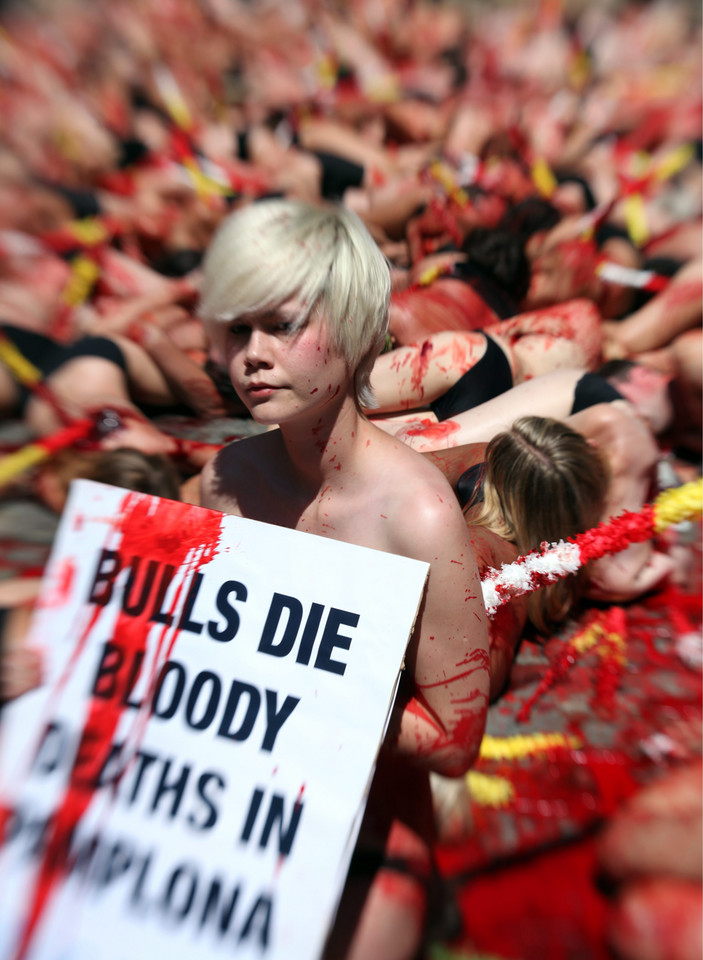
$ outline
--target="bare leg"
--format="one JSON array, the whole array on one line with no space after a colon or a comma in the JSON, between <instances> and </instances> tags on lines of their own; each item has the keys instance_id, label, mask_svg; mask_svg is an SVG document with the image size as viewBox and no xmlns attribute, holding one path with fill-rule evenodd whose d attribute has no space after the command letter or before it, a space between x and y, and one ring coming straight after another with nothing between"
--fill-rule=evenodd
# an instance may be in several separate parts
<instances>
[{"instance_id":1,"label":"bare leg","mask_svg":"<svg viewBox=\"0 0 703 960\"><path fill-rule=\"evenodd\" d=\"M429 874L430 865L427 844L405 825L397 821L392 826L385 853L386 858L409 862L411 870L415 868L420 876L392 869L379 869L370 888L363 877L352 877L347 883L334 931L324 956L326 960L408 960L415 957L422 939L426 907L425 884L422 877ZM351 921L360 911L360 917L347 947Z\"/></svg>"}]
</instances>

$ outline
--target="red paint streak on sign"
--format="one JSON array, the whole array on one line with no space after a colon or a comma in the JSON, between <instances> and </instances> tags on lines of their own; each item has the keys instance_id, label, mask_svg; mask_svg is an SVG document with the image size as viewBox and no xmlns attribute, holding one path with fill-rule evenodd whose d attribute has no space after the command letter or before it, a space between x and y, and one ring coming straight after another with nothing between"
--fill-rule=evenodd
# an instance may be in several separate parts
<instances>
[{"instance_id":1,"label":"red paint streak on sign","mask_svg":"<svg viewBox=\"0 0 703 960\"><path fill-rule=\"evenodd\" d=\"M216 553L222 528L222 515L176 502L130 493L122 501L122 551L129 555L145 556L180 568L196 554L196 569L209 561ZM63 877L70 838L93 799L94 790L78 777L74 765L64 795L55 812L34 887L29 899L26 921L14 959L25 958L37 928L48 907L52 895ZM118 682L114 697L108 700L93 698L89 706L77 753L93 748L98 741L104 750L109 750L124 709L122 702L124 691ZM125 655L125 661L131 661L138 652L145 653L150 630L149 611L133 618L120 611L112 640ZM83 648L101 608L97 608L76 646ZM174 633L168 652L176 640ZM158 645L163 645L163 632ZM122 687L127 677L122 675Z\"/></svg>"}]
</instances>

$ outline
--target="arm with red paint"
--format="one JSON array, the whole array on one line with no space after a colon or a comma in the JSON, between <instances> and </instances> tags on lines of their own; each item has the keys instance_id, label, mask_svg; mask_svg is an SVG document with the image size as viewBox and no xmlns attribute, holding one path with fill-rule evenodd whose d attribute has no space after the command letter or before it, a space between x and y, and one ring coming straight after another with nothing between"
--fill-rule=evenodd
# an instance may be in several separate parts
<instances>
[{"instance_id":1,"label":"arm with red paint","mask_svg":"<svg viewBox=\"0 0 703 960\"><path fill-rule=\"evenodd\" d=\"M489 646L487 622L476 561L459 505L447 484L438 476L432 495L416 497L412 525L402 524L401 542L394 544L394 551L430 562L430 571L423 601L406 657L406 669L412 680L412 696L404 704L398 722L396 748L424 768L450 776L460 776L476 759L484 729L489 695Z\"/></svg>"},{"instance_id":2,"label":"arm with red paint","mask_svg":"<svg viewBox=\"0 0 703 960\"><path fill-rule=\"evenodd\" d=\"M427 455L437 451L451 451L455 453L463 446L489 441L494 435L509 428L517 417L529 415L565 419L571 411L576 383L586 371L582 369L559 369L524 382L480 405L439 423L422 416L399 423L388 420L378 422L379 426L419 452Z\"/></svg>"},{"instance_id":3,"label":"arm with red paint","mask_svg":"<svg viewBox=\"0 0 703 960\"><path fill-rule=\"evenodd\" d=\"M225 416L227 411L224 401L211 377L192 357L178 346L167 332L150 323L141 323L138 341L114 336L127 359L131 391L138 397L150 391L152 383L162 381L167 395L171 394L172 402L179 401L188 405L199 418Z\"/></svg>"},{"instance_id":4,"label":"arm with red paint","mask_svg":"<svg viewBox=\"0 0 703 960\"><path fill-rule=\"evenodd\" d=\"M375 362L371 378L371 384L378 404L370 413L381 413L406 410L426 406L447 392L459 378L477 362L485 348L485 340L479 333L468 332L446 332L430 335L421 342L397 348L380 356Z\"/></svg>"},{"instance_id":5,"label":"arm with red paint","mask_svg":"<svg viewBox=\"0 0 703 960\"><path fill-rule=\"evenodd\" d=\"M627 510L637 512L650 498L653 476L659 452L651 430L625 402L617 401L613 403L596 405L567 418L566 423L581 433L603 453L609 464L611 474L602 517L604 521ZM609 602L624 602L640 596L659 585L674 572L675 562L669 554L659 549L655 541L647 540L593 562L588 566L588 584L586 595L592 599Z\"/></svg>"},{"instance_id":6,"label":"arm with red paint","mask_svg":"<svg viewBox=\"0 0 703 960\"><path fill-rule=\"evenodd\" d=\"M621 358L652 351L671 343L678 335L701 324L703 305L703 261L695 259L678 270L667 287L651 299L640 309L623 320L607 322L603 326L604 337L603 354L605 359Z\"/></svg>"}]
</instances>

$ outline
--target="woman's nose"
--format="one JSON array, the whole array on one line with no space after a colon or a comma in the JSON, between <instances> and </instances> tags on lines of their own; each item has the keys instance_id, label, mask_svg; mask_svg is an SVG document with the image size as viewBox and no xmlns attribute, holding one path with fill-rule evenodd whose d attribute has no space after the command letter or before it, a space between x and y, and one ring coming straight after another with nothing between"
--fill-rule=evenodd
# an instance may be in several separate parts
<instances>
[{"instance_id":1,"label":"woman's nose","mask_svg":"<svg viewBox=\"0 0 703 960\"><path fill-rule=\"evenodd\" d=\"M269 336L265 332L259 329L253 328L247 340L245 357L248 364L258 366L267 365L271 365Z\"/></svg>"}]
</instances>

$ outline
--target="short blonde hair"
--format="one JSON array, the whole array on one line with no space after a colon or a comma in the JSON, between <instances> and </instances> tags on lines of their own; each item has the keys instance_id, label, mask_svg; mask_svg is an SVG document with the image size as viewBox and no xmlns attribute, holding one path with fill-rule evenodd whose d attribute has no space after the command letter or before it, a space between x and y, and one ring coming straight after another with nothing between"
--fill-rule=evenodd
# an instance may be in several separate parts
<instances>
[{"instance_id":1,"label":"short blonde hair","mask_svg":"<svg viewBox=\"0 0 703 960\"><path fill-rule=\"evenodd\" d=\"M314 205L295 200L275 198L252 203L229 215L216 233L204 259L204 275L199 315L216 344L223 328L242 316L274 309L295 296L302 308L298 322L302 326L317 309L324 315L327 333L353 374L357 401L364 408L376 406L369 382L372 367L383 346L388 328L391 283L388 263L359 217L338 205Z\"/></svg>"}]
</instances>

